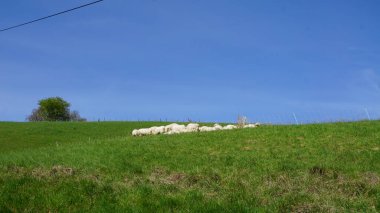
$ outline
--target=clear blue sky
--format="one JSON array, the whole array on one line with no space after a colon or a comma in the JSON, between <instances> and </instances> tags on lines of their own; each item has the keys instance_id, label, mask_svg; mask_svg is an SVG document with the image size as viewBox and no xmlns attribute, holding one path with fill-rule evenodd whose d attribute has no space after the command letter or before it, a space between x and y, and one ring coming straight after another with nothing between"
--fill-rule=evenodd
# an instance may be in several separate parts
<instances>
[{"instance_id":1,"label":"clear blue sky","mask_svg":"<svg viewBox=\"0 0 380 213\"><path fill-rule=\"evenodd\" d=\"M0 33L0 120L21 121L36 107L39 99L52 96L60 96L72 103L72 109L76 109L85 117L91 120L138 120L167 119L172 120L233 121L238 114L245 115L253 120L268 119L291 119L294 111L300 116L309 115L349 116L366 108L373 114L380 112L380 0L275 0L206 0L107 0L102 3L17 29ZM80 5L90 1L78 0L52 1L48 0L2 0L0 4L0 28L6 27Z\"/></svg>"}]
</instances>

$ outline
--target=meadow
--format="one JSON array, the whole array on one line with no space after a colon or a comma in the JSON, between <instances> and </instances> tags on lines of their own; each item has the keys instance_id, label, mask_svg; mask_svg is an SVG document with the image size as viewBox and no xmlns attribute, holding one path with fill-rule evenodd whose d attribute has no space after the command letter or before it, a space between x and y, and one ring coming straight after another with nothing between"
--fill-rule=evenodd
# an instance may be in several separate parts
<instances>
[{"instance_id":1,"label":"meadow","mask_svg":"<svg viewBox=\"0 0 380 213\"><path fill-rule=\"evenodd\" d=\"M223 131L137 137L131 137L132 129L165 124L156 122L87 122L81 123L69 122L63 123L57 122L23 123L0 122L0 212L341 212L345 211L360 212L380 212L380 121L363 121L360 122L299 125L266 125L251 129L240 129Z\"/></svg>"}]
</instances>

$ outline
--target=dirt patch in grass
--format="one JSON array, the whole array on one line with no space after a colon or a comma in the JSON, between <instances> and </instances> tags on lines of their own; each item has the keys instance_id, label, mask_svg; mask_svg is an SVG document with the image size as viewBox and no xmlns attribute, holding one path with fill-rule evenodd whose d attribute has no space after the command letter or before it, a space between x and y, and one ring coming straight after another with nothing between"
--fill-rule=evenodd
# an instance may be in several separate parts
<instances>
[{"instance_id":1,"label":"dirt patch in grass","mask_svg":"<svg viewBox=\"0 0 380 213\"><path fill-rule=\"evenodd\" d=\"M40 167L34 168L28 168L17 166L8 166L6 169L5 173L10 175L21 176L28 176L39 179L53 178L68 177L74 176L77 172L77 170L73 168L60 165L56 165L50 168L44 168Z\"/></svg>"},{"instance_id":2,"label":"dirt patch in grass","mask_svg":"<svg viewBox=\"0 0 380 213\"><path fill-rule=\"evenodd\" d=\"M177 183L184 179L187 176L183 173L174 173L170 175L169 176L167 179L169 182L173 183Z\"/></svg>"},{"instance_id":3,"label":"dirt patch in grass","mask_svg":"<svg viewBox=\"0 0 380 213\"><path fill-rule=\"evenodd\" d=\"M152 172L148 177L149 182L153 184L177 184L184 180L187 176L185 173L177 172L169 172L168 170L161 168L155 168Z\"/></svg>"},{"instance_id":4,"label":"dirt patch in grass","mask_svg":"<svg viewBox=\"0 0 380 213\"><path fill-rule=\"evenodd\" d=\"M332 179L341 179L342 177L342 175L338 171L319 166L313 166L313 167L309 169L309 175L310 175L314 177L318 177Z\"/></svg>"},{"instance_id":5,"label":"dirt patch in grass","mask_svg":"<svg viewBox=\"0 0 380 213\"><path fill-rule=\"evenodd\" d=\"M309 173L313 175L325 176L327 172L325 168L317 166L312 167L310 170L309 168Z\"/></svg>"},{"instance_id":6,"label":"dirt patch in grass","mask_svg":"<svg viewBox=\"0 0 380 213\"><path fill-rule=\"evenodd\" d=\"M320 204L310 203L302 203L297 205L291 206L290 211L290 212L297 213L307 213L316 212L314 213L321 212L326 212L331 213L340 212L344 210L345 209L340 208L339 212L338 209L334 207L330 206L325 206Z\"/></svg>"},{"instance_id":7,"label":"dirt patch in grass","mask_svg":"<svg viewBox=\"0 0 380 213\"><path fill-rule=\"evenodd\" d=\"M380 184L380 178L378 174L372 172L368 172L362 175L363 182L364 181L370 185L375 186Z\"/></svg>"},{"instance_id":8,"label":"dirt patch in grass","mask_svg":"<svg viewBox=\"0 0 380 213\"><path fill-rule=\"evenodd\" d=\"M51 175L60 176L72 176L74 175L76 171L72 168L70 167L66 167L59 165L57 166L53 166L51 170L50 169L50 173Z\"/></svg>"},{"instance_id":9,"label":"dirt patch in grass","mask_svg":"<svg viewBox=\"0 0 380 213\"><path fill-rule=\"evenodd\" d=\"M326 206L327 201L332 200L343 202L349 201L351 202L355 200L366 203L371 206L376 206L377 199L376 195L379 189L379 176L374 173L365 173L360 176L349 176L337 171L330 169L316 166L311 168L307 172L287 173L283 173L273 174L266 177L259 191L263 194L273 198L289 199L288 203L285 206L288 211L297 212L335 212L340 211L333 206ZM308 202L292 200L295 195L301 195L303 196L302 200L308 200ZM268 200L264 200L263 201L268 202Z\"/></svg>"},{"instance_id":10,"label":"dirt patch in grass","mask_svg":"<svg viewBox=\"0 0 380 213\"><path fill-rule=\"evenodd\" d=\"M213 190L221 185L222 178L219 174L214 172L207 174L189 174L182 172L175 172L162 168L155 168L151 173L146 179L149 184L158 185L170 185L178 187L178 188L187 189L201 188L205 190Z\"/></svg>"},{"instance_id":11,"label":"dirt patch in grass","mask_svg":"<svg viewBox=\"0 0 380 213\"><path fill-rule=\"evenodd\" d=\"M243 151L252 151L253 149L253 148L249 146L245 146L240 149Z\"/></svg>"}]
</instances>

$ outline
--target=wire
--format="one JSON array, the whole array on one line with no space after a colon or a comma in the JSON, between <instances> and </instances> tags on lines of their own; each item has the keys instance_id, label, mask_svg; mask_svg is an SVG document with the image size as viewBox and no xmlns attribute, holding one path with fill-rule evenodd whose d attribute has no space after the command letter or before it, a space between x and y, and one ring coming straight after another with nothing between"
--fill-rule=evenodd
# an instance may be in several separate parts
<instances>
[{"instance_id":1,"label":"wire","mask_svg":"<svg viewBox=\"0 0 380 213\"><path fill-rule=\"evenodd\" d=\"M92 5L101 2L105 0L99 0L79 6L74 8L70 9L57 13L47 16L37 19L20 24L10 27L3 29L0 30L0 32L2 32L16 28L26 25L36 22L46 19L63 14L75 10Z\"/></svg>"}]
</instances>

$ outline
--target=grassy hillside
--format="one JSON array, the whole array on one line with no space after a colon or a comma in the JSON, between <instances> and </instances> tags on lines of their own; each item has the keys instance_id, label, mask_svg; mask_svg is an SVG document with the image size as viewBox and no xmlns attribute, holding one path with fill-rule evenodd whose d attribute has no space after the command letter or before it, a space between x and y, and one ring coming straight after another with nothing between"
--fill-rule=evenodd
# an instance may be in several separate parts
<instances>
[{"instance_id":1,"label":"grassy hillside","mask_svg":"<svg viewBox=\"0 0 380 213\"><path fill-rule=\"evenodd\" d=\"M347 210L366 212L380 211L380 121L368 122L327 124L296 126L263 126L259 128L202 133L193 133L167 136L163 135L134 138L129 135L133 128L157 125L153 123L122 122L100 123L0 123L0 212L15 211L25 212L70 211L121 212L130 211L153 212L181 211L214 212L282 211L309 212L339 212Z\"/></svg>"},{"instance_id":2,"label":"grassy hillside","mask_svg":"<svg viewBox=\"0 0 380 213\"><path fill-rule=\"evenodd\" d=\"M87 122L83 123L73 122L48 122L26 123L0 122L0 153L17 150L38 148L42 146L60 145L66 143L82 141L94 139L102 139L122 137L128 136L134 128L148 127L154 125L163 125L162 123L144 122L136 123L138 122Z\"/></svg>"}]
</instances>

